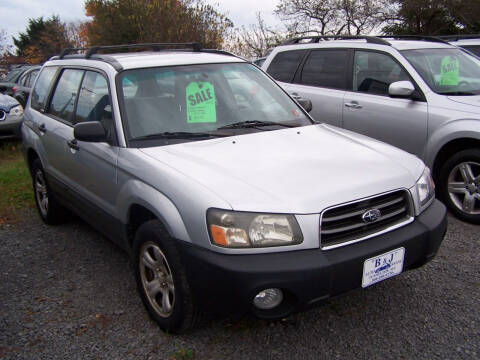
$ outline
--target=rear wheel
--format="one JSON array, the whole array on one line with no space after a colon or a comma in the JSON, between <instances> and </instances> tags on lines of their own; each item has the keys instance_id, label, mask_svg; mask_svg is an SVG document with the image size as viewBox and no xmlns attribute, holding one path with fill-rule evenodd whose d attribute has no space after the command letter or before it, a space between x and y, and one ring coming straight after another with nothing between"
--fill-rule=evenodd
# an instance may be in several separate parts
<instances>
[{"instance_id":1,"label":"rear wheel","mask_svg":"<svg viewBox=\"0 0 480 360\"><path fill-rule=\"evenodd\" d=\"M58 224L64 221L66 217L66 210L58 204L52 194L49 186L47 182L44 170L40 160L37 159L32 162L31 171L32 175L34 196L37 209L40 216L44 222L50 225Z\"/></svg>"},{"instance_id":2,"label":"rear wheel","mask_svg":"<svg viewBox=\"0 0 480 360\"><path fill-rule=\"evenodd\" d=\"M451 156L443 165L440 172L438 187L440 197L454 214L461 219L473 223L480 224L480 149L469 149L457 153Z\"/></svg>"},{"instance_id":3,"label":"rear wheel","mask_svg":"<svg viewBox=\"0 0 480 360\"><path fill-rule=\"evenodd\" d=\"M161 223L157 220L151 220L141 225L137 231L134 244L135 262L135 271L137 286L144 304L152 318L159 324L160 328L167 332L176 333L181 333L194 326L198 318L199 312L193 300L186 273L175 245L174 241L165 230Z\"/></svg>"}]
</instances>

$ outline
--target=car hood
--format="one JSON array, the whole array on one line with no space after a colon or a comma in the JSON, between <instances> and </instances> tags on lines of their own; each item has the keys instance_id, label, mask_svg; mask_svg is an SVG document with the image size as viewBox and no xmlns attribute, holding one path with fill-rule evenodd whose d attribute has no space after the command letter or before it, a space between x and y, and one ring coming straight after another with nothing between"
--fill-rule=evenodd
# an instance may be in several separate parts
<instances>
[{"instance_id":1,"label":"car hood","mask_svg":"<svg viewBox=\"0 0 480 360\"><path fill-rule=\"evenodd\" d=\"M454 101L452 102L469 105L480 107L480 95L473 95L469 96L448 96L449 100Z\"/></svg>"},{"instance_id":2,"label":"car hood","mask_svg":"<svg viewBox=\"0 0 480 360\"><path fill-rule=\"evenodd\" d=\"M8 112L14 107L20 104L19 103L17 100L10 96L2 94L0 94L0 109L5 111Z\"/></svg>"},{"instance_id":3,"label":"car hood","mask_svg":"<svg viewBox=\"0 0 480 360\"><path fill-rule=\"evenodd\" d=\"M326 207L397 189L412 187L421 175L424 167L422 160L401 150L367 137L331 126L323 124L235 136L231 137L141 149L143 153L156 159L192 178L208 188L229 203L234 210L305 214L310 213L318 213Z\"/></svg>"}]
</instances>

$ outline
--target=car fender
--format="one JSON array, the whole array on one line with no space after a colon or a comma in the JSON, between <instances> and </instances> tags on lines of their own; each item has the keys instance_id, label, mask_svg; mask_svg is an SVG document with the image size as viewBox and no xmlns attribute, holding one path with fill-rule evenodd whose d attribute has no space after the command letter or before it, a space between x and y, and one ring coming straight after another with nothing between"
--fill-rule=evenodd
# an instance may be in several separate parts
<instances>
[{"instance_id":1,"label":"car fender","mask_svg":"<svg viewBox=\"0 0 480 360\"><path fill-rule=\"evenodd\" d=\"M123 224L127 224L129 220L131 207L136 204L142 206L147 209L157 217L164 225L166 229L173 238L184 241L191 242L191 239L187 231L186 227L178 210L174 203L167 197L158 190L147 184L136 179L131 179L124 184L120 190L118 200L116 205L117 209L121 209L120 218Z\"/></svg>"},{"instance_id":2,"label":"car fender","mask_svg":"<svg viewBox=\"0 0 480 360\"><path fill-rule=\"evenodd\" d=\"M468 138L480 140L480 120L476 119L460 119L451 121L436 129L429 137L425 152L425 161L426 165L432 168L437 155L444 145L455 139Z\"/></svg>"}]
</instances>

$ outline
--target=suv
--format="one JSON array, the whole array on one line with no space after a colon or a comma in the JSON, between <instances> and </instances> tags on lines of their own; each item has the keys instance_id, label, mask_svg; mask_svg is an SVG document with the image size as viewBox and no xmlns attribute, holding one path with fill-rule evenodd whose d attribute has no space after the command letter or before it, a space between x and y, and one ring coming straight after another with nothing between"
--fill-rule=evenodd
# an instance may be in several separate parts
<instances>
[{"instance_id":1,"label":"suv","mask_svg":"<svg viewBox=\"0 0 480 360\"><path fill-rule=\"evenodd\" d=\"M447 41L451 44L465 49L477 56L480 57L480 35L448 35L446 36L438 36L440 38Z\"/></svg>"},{"instance_id":2,"label":"suv","mask_svg":"<svg viewBox=\"0 0 480 360\"><path fill-rule=\"evenodd\" d=\"M251 311L259 317L278 318L354 288L364 287L424 264L436 255L446 229L446 209L434 197L434 187L427 167L416 157L378 141L331 126L315 124L303 109L255 65L226 52L202 49L198 44L185 44L186 49L164 50L165 44L145 44L157 50L104 55L97 53L102 47L91 48L85 55L65 53L46 62L38 76L25 112L23 131L23 152L31 173L38 212L47 225L62 221L66 208L77 214L131 254L139 292L148 311L164 331L179 332L193 325L202 309L221 313ZM120 49L143 46L116 46Z\"/></svg>"},{"instance_id":3,"label":"suv","mask_svg":"<svg viewBox=\"0 0 480 360\"><path fill-rule=\"evenodd\" d=\"M439 196L455 215L464 220L480 224L480 60L462 50L439 39L429 37L409 36L393 38L330 36L291 39L273 50L262 67L289 93L312 100L314 119L373 137L403 149L420 157L432 170Z\"/></svg>"}]
</instances>

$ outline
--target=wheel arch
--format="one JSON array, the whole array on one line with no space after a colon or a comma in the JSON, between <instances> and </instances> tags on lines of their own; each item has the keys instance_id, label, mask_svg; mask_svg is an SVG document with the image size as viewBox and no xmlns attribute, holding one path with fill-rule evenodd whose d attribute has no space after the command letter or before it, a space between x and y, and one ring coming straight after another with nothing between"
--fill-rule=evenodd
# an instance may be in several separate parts
<instances>
[{"instance_id":1,"label":"wheel arch","mask_svg":"<svg viewBox=\"0 0 480 360\"><path fill-rule=\"evenodd\" d=\"M472 148L480 148L480 139L471 137L462 137L451 140L443 145L438 151L435 157L432 168L433 176L437 180L442 166L445 162L450 157L454 154L460 151L465 150Z\"/></svg>"}]
</instances>

